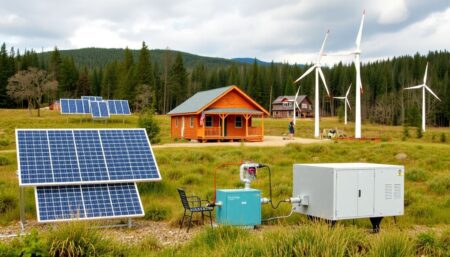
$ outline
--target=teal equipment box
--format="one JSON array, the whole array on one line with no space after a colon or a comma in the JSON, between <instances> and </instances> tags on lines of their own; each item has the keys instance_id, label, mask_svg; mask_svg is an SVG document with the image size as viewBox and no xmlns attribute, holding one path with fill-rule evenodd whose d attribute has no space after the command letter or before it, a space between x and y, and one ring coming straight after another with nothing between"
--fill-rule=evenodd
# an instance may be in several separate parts
<instances>
[{"instance_id":1,"label":"teal equipment box","mask_svg":"<svg viewBox=\"0 0 450 257\"><path fill-rule=\"evenodd\" d=\"M216 221L218 224L229 225L248 226L261 225L261 191L254 189L219 189L216 193L216 202L221 204L220 206L216 206Z\"/></svg>"}]
</instances>

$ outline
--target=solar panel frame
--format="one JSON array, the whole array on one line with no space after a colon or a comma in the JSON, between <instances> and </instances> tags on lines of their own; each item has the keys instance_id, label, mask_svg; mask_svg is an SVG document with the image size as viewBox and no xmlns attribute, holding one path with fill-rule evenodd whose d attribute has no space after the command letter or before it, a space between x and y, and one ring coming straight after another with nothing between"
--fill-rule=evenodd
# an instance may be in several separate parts
<instances>
[{"instance_id":1,"label":"solar panel frame","mask_svg":"<svg viewBox=\"0 0 450 257\"><path fill-rule=\"evenodd\" d=\"M16 146L19 183L19 186L50 186L67 185L108 184L134 182L140 182L161 181L162 179L161 175L154 152L145 129L141 128L118 129L114 128L104 128L100 129L86 128L81 128L79 129L16 129ZM52 131L73 131L74 136L76 131L98 131L100 142L102 139L99 131L143 131L146 142L149 148L150 157L153 164L150 168L151 170L149 176L143 178L139 176L131 177L124 179L111 179L109 170L109 179L103 180L86 180L55 182L52 176L52 181L44 181L33 183L30 179L23 181L24 171L22 163L23 162L20 148L19 133L22 131L45 132ZM42 177L50 173L53 177L53 163L50 158L50 164L49 164L51 171L43 173ZM51 159L50 151L49 142L47 137L47 143L50 157ZM101 143L102 149L102 153L105 154L103 142ZM84 175L78 167L81 177ZM78 164L81 158L77 157ZM107 162L106 164L107 169L109 169ZM130 174L133 171L129 170ZM33 173L28 176L33 176Z\"/></svg>"},{"instance_id":2,"label":"solar panel frame","mask_svg":"<svg viewBox=\"0 0 450 257\"><path fill-rule=\"evenodd\" d=\"M128 100L106 100L108 103L108 108L111 116L112 115L131 115L131 112L129 106Z\"/></svg>"},{"instance_id":3,"label":"solar panel frame","mask_svg":"<svg viewBox=\"0 0 450 257\"><path fill-rule=\"evenodd\" d=\"M101 119L110 118L110 115L107 103L106 101L90 101L91 108L91 112L92 118L97 119ZM107 115L107 116L105 115L106 113Z\"/></svg>"},{"instance_id":4,"label":"solar panel frame","mask_svg":"<svg viewBox=\"0 0 450 257\"><path fill-rule=\"evenodd\" d=\"M43 222L48 223L69 221L76 220L88 220L111 219L143 217L145 214L142 202L137 185L136 183L117 183L115 184L105 184L83 185L48 186L40 187L35 187L35 199L37 218L38 222L42 223ZM52 201L48 199L40 197L38 191L40 190L51 189L56 189L56 190L65 188L74 190L71 191L79 191L82 203L81 202L79 210L69 210L68 213L73 213L77 215L58 218L54 217L51 219L46 219L42 215L44 211L41 204L43 199L46 202ZM106 187L108 191L112 211L113 215L94 216L88 217L88 212L85 200L86 197L84 188L94 188L96 187ZM120 202L118 203L114 201L111 195L111 190L120 192L121 187L127 187L132 190L128 196L134 197L131 202L129 198L120 199L129 203L133 202L131 207L140 212L136 213L124 213L124 205L119 206ZM67 200L66 206L71 204ZM117 210L122 213L116 213ZM62 212L62 209L57 210Z\"/></svg>"},{"instance_id":5,"label":"solar panel frame","mask_svg":"<svg viewBox=\"0 0 450 257\"><path fill-rule=\"evenodd\" d=\"M71 114L69 110L69 102L68 100L70 99L63 98L61 99L60 100L61 110L61 114Z\"/></svg>"}]
</instances>

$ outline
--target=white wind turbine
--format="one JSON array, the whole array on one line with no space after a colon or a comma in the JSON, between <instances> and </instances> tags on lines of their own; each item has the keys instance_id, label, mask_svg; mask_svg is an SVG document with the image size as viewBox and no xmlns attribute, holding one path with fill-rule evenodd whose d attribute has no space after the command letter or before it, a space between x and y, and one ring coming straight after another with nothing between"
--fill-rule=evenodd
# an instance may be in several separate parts
<instances>
[{"instance_id":1,"label":"white wind turbine","mask_svg":"<svg viewBox=\"0 0 450 257\"><path fill-rule=\"evenodd\" d=\"M300 106L299 108L297 101L298 93L299 95L300 86L299 86L294 99L293 110L293 124L296 125L296 109L297 107L300 111Z\"/></svg>"},{"instance_id":2,"label":"white wind turbine","mask_svg":"<svg viewBox=\"0 0 450 257\"><path fill-rule=\"evenodd\" d=\"M344 103L345 113L345 125L347 125L347 104L350 109L351 109L350 102L349 104L348 97L349 93L351 89L351 83L350 85L345 95L346 96L340 97L332 97L336 99L341 99L345 101Z\"/></svg>"},{"instance_id":3,"label":"white wind turbine","mask_svg":"<svg viewBox=\"0 0 450 257\"><path fill-rule=\"evenodd\" d=\"M364 9L359 29L356 40L356 48L354 53L355 57L356 80L356 90L355 95L356 93L355 102L355 138L361 138L361 95L362 87L360 67L360 58L361 50L360 46L361 42L362 32L364 21L365 15L365 11Z\"/></svg>"},{"instance_id":4,"label":"white wind turbine","mask_svg":"<svg viewBox=\"0 0 450 257\"><path fill-rule=\"evenodd\" d=\"M441 101L439 97L426 85L427 75L428 64L427 62L423 80L423 84L406 88L405 89L405 90L416 89L422 88L422 131L426 132L425 131L426 118L425 107L425 90L428 90L434 97L440 101Z\"/></svg>"},{"instance_id":5,"label":"white wind turbine","mask_svg":"<svg viewBox=\"0 0 450 257\"><path fill-rule=\"evenodd\" d=\"M327 31L319 53L318 58L315 64L311 67L300 77L295 81L293 82L295 83L299 82L301 80L305 77L315 69L315 126L314 135L315 137L319 137L319 73L327 93L329 97L330 96L326 83L324 75L321 69L321 59L324 54L323 52L324 46L328 36L329 32L330 31Z\"/></svg>"}]
</instances>

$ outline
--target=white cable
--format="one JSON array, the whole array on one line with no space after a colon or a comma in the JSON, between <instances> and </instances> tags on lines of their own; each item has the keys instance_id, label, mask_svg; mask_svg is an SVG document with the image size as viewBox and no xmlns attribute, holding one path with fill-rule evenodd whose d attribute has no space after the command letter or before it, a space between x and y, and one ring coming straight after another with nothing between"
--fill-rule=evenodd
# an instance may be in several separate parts
<instances>
[{"instance_id":1,"label":"white cable","mask_svg":"<svg viewBox=\"0 0 450 257\"><path fill-rule=\"evenodd\" d=\"M291 217L290 216L293 214L294 208L292 208L290 213L288 215L284 216L279 216L266 219L262 220L263 221L268 221L278 219Z\"/></svg>"}]
</instances>

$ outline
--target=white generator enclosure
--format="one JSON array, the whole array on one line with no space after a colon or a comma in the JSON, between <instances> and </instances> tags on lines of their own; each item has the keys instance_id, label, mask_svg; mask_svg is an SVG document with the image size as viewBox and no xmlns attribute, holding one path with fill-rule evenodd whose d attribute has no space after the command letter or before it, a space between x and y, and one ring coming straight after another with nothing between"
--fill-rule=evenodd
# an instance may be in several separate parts
<instances>
[{"instance_id":1,"label":"white generator enclosure","mask_svg":"<svg viewBox=\"0 0 450 257\"><path fill-rule=\"evenodd\" d=\"M327 163L323 164L294 164L293 171L293 197L301 199L301 203L293 203L294 211L307 215L333 221L346 219L379 217L403 215L404 211L404 167L397 165L391 165L364 163Z\"/></svg>"}]
</instances>

